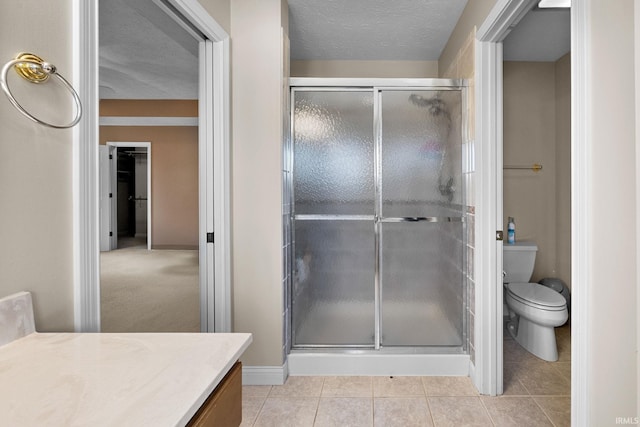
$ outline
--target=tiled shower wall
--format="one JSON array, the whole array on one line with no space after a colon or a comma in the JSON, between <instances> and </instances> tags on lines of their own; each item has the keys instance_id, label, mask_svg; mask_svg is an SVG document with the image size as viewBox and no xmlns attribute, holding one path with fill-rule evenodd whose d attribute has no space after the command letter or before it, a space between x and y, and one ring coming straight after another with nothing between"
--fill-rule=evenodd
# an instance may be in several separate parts
<instances>
[{"instance_id":1,"label":"tiled shower wall","mask_svg":"<svg viewBox=\"0 0 640 427\"><path fill-rule=\"evenodd\" d=\"M475 27L471 32L449 68L442 73L441 78L459 78L467 80L467 101L466 105L467 127L462 149L463 161L463 177L465 184L465 238L466 251L465 255L466 263L466 286L467 292L468 346L472 364L475 364L475 254L475 191L476 185L475 162L475 38Z\"/></svg>"}]
</instances>

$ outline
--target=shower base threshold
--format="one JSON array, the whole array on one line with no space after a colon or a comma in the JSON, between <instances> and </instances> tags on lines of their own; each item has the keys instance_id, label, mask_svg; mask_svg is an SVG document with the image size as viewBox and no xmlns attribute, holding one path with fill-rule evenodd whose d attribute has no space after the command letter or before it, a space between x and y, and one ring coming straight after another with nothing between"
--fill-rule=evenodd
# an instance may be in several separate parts
<instances>
[{"instance_id":1,"label":"shower base threshold","mask_svg":"<svg viewBox=\"0 0 640 427\"><path fill-rule=\"evenodd\" d=\"M400 354L363 351L351 351L338 353L314 350L309 351L295 350L288 355L288 367L289 375L294 376L387 376L395 375L400 376L469 376L470 370L470 356L466 354Z\"/></svg>"}]
</instances>

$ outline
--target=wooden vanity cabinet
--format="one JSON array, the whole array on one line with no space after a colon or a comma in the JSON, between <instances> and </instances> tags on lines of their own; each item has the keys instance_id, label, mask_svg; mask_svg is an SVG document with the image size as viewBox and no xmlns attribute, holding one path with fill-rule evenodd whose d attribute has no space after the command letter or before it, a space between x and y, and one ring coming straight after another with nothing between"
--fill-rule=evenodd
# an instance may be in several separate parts
<instances>
[{"instance_id":1,"label":"wooden vanity cabinet","mask_svg":"<svg viewBox=\"0 0 640 427\"><path fill-rule=\"evenodd\" d=\"M236 362L234 365L214 390L186 426L208 427L210 426L223 427L236 427L240 425L242 418L242 367L241 362Z\"/></svg>"}]
</instances>

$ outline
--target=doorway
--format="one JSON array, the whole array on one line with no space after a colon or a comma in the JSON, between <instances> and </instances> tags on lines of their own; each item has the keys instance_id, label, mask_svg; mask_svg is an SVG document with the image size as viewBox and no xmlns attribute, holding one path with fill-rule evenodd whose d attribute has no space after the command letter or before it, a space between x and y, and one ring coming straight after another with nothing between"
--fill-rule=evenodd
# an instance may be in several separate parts
<instances>
[{"instance_id":1,"label":"doorway","mask_svg":"<svg viewBox=\"0 0 640 427\"><path fill-rule=\"evenodd\" d=\"M117 247L122 248L126 247L149 246L150 240L147 231L148 204L147 189L147 173L148 167L147 162L148 154L146 149L139 150L134 147L121 147L116 149L116 178L117 182L114 188L118 196L113 198L117 202L115 218L118 226L113 228L117 231Z\"/></svg>"},{"instance_id":2,"label":"doorway","mask_svg":"<svg viewBox=\"0 0 640 427\"><path fill-rule=\"evenodd\" d=\"M504 258L505 282L514 281L510 273L514 271L514 251L530 249L533 260L530 270L524 269L522 292L545 291L544 284L557 292L550 292L546 304L559 306L566 303L566 308L557 309L566 316L570 312L571 262L571 99L570 9L566 8L540 8L535 5L512 29L503 42L502 84L503 98L503 135L502 182L503 230L507 230L507 222L515 223L515 240L504 242ZM551 321L545 316L549 313L536 308L529 308L537 323L543 318L551 327L545 340L538 338L545 346L545 352L525 338L523 319L530 313L515 312L513 300L515 285L504 284L505 303L503 312L505 327L503 334L503 394L508 395L529 393L540 396L539 405L547 412L550 396L554 396L554 409L565 424L570 424L571 390L571 321ZM528 307L532 300L525 300Z\"/></svg>"},{"instance_id":3,"label":"doorway","mask_svg":"<svg viewBox=\"0 0 640 427\"><path fill-rule=\"evenodd\" d=\"M474 382L482 393L494 395L503 393L503 289L502 284L503 258L502 237L495 232L503 228L503 98L503 42L509 33L528 12L538 3L534 0L512 0L496 5L484 23L476 32L476 77L478 98L483 101L476 109L477 144L476 151L480 176L484 184L478 188L477 198L488 201L478 208L480 231L477 241L483 255L476 261L480 271L479 277L485 282L491 284L478 300L481 310L476 323L476 329L487 337L485 344L476 355L480 365L488 368L476 371ZM575 102L575 94L583 95L584 84L583 73L572 65L580 62L585 57L584 44L585 6L573 2L571 10L571 85L572 141L582 140L584 127L578 125L584 117L585 105ZM583 405L585 387L578 386L583 379L574 372L584 372L583 360L573 360L577 367L572 367L571 383L573 422L580 423L576 416L576 408ZM572 209L571 228L580 230L583 223L575 207L581 205L575 201L579 192L572 191L571 198ZM571 263L574 283L583 283L584 277L578 277L574 274L588 269L576 269L576 265L584 266L584 259L575 257L576 251L574 246ZM575 190L577 171L584 168L579 153L571 152L572 164L571 178ZM584 323L574 321L571 339L574 354L587 353L576 350L575 343L582 344L580 334L574 334ZM577 304L572 307L572 319L581 319L584 314L584 307ZM574 244L579 234L574 231L572 237ZM576 295L581 293L580 288L576 287Z\"/></svg>"},{"instance_id":4,"label":"doorway","mask_svg":"<svg viewBox=\"0 0 640 427\"><path fill-rule=\"evenodd\" d=\"M101 303L103 332L197 332L201 330L198 313L200 309L199 293L198 202L198 126L177 126L161 121L170 116L197 116L199 76L199 43L204 40L203 35L189 27L180 15L160 7L151 0L100 2L100 114L111 122L100 122L100 143L110 148L109 165L104 165L110 172L111 251L101 253ZM147 161L152 148L155 162L148 168ZM158 123L146 123L137 117L152 118ZM153 66L157 61L162 61L162 67ZM119 142L141 140L150 142ZM154 73L145 73L150 67Z\"/></svg>"},{"instance_id":5,"label":"doorway","mask_svg":"<svg viewBox=\"0 0 640 427\"><path fill-rule=\"evenodd\" d=\"M198 177L199 207L198 234L199 260L200 330L225 332L231 329L231 294L229 288L230 253L228 192L229 184L229 119L230 113L228 93L229 83L229 35L196 0L168 0L155 2L165 13L180 17L190 31L197 30L203 35L198 44L198 134L199 169ZM76 312L75 323L77 331L100 331L100 296L99 236L98 187L98 145L78 143L75 158L77 174L75 225L78 243L75 252L77 270L76 279ZM79 92L82 96L86 120L82 121L78 128L78 141L96 141L98 137L98 95L95 90L98 86L98 0L89 0L77 3L75 10L78 35L76 42ZM215 244L207 237L215 235Z\"/></svg>"},{"instance_id":6,"label":"doorway","mask_svg":"<svg viewBox=\"0 0 640 427\"><path fill-rule=\"evenodd\" d=\"M151 142L112 142L99 146L100 167L100 248L102 252L128 247L144 247L150 251L152 247L151 176Z\"/></svg>"}]
</instances>

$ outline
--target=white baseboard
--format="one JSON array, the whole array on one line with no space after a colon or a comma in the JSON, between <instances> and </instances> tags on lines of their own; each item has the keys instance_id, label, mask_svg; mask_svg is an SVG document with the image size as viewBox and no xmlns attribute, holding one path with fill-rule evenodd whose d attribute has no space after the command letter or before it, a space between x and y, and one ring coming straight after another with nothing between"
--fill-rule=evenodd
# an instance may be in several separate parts
<instances>
[{"instance_id":1,"label":"white baseboard","mask_svg":"<svg viewBox=\"0 0 640 427\"><path fill-rule=\"evenodd\" d=\"M470 372L470 360L469 355L408 354L343 354L321 353L291 353L288 358L288 365L289 375L294 376L316 375L321 376L385 376L389 375L408 376L468 376Z\"/></svg>"},{"instance_id":2,"label":"white baseboard","mask_svg":"<svg viewBox=\"0 0 640 427\"><path fill-rule=\"evenodd\" d=\"M243 385L283 385L288 375L288 361L287 361L281 366L249 366L243 365L242 380Z\"/></svg>"}]
</instances>

